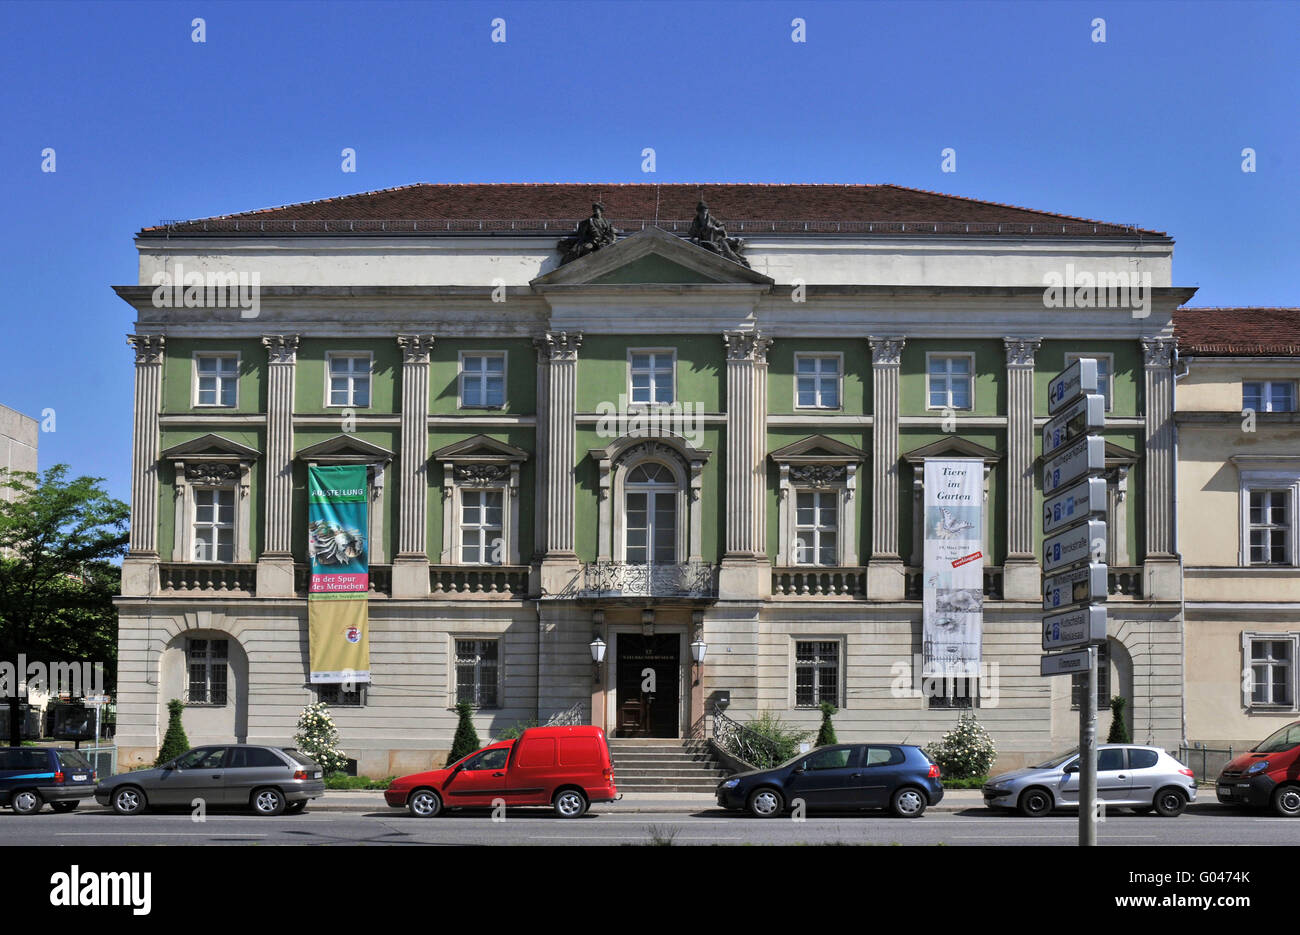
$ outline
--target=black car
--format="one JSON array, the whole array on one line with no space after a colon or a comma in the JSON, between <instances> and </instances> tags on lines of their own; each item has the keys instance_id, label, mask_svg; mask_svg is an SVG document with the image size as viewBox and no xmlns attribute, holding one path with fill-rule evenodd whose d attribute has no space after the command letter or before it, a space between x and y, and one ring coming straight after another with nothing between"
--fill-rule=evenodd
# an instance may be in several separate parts
<instances>
[{"instance_id":1,"label":"black car","mask_svg":"<svg viewBox=\"0 0 1300 935\"><path fill-rule=\"evenodd\" d=\"M0 806L9 806L16 814L29 815L39 812L47 801L55 812L71 812L82 799L93 797L96 784L96 771L82 754L72 749L37 747L0 747Z\"/></svg>"},{"instance_id":2,"label":"black car","mask_svg":"<svg viewBox=\"0 0 1300 935\"><path fill-rule=\"evenodd\" d=\"M938 768L918 746L870 743L820 747L800 755L776 767L737 774L719 783L716 791L718 804L727 809L748 810L753 816L764 818L779 816L801 799L808 810L888 809L900 817L915 818L944 797Z\"/></svg>"}]
</instances>

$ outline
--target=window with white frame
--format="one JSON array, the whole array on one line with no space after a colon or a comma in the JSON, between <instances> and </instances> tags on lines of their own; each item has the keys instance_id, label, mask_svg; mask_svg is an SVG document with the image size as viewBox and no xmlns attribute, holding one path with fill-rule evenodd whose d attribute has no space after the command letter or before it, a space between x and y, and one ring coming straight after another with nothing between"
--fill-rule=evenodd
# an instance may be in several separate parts
<instances>
[{"instance_id":1,"label":"window with white frame","mask_svg":"<svg viewBox=\"0 0 1300 935\"><path fill-rule=\"evenodd\" d=\"M840 705L840 642L836 640L800 640L795 643L795 707L816 707L825 702Z\"/></svg>"},{"instance_id":2,"label":"window with white frame","mask_svg":"<svg viewBox=\"0 0 1300 935\"><path fill-rule=\"evenodd\" d=\"M365 685L358 685L354 690L346 690L342 684L334 683L316 685L317 700L328 705L343 707L361 707L365 705Z\"/></svg>"},{"instance_id":3,"label":"window with white frame","mask_svg":"<svg viewBox=\"0 0 1300 935\"><path fill-rule=\"evenodd\" d=\"M840 409L841 390L841 359L839 355L795 354L796 383L796 408Z\"/></svg>"},{"instance_id":4,"label":"window with white frame","mask_svg":"<svg viewBox=\"0 0 1300 935\"><path fill-rule=\"evenodd\" d=\"M505 371L506 359L504 353L466 353L461 356L461 384L460 388L461 408L499 408L505 405Z\"/></svg>"},{"instance_id":5,"label":"window with white frame","mask_svg":"<svg viewBox=\"0 0 1300 935\"><path fill-rule=\"evenodd\" d=\"M328 405L334 407L369 407L371 395L371 355L366 354L327 353L329 401Z\"/></svg>"},{"instance_id":6,"label":"window with white frame","mask_svg":"<svg viewBox=\"0 0 1300 935\"><path fill-rule=\"evenodd\" d=\"M1291 507L1292 491L1288 489L1250 489L1248 493L1248 511L1249 565L1291 565L1292 512Z\"/></svg>"},{"instance_id":7,"label":"window with white frame","mask_svg":"<svg viewBox=\"0 0 1300 935\"><path fill-rule=\"evenodd\" d=\"M1065 363L1067 367L1080 358L1088 358L1095 359L1097 363L1098 379L1098 388L1105 400L1105 411L1109 413L1112 409L1113 395L1113 354L1107 353L1095 353L1082 352L1065 354Z\"/></svg>"},{"instance_id":8,"label":"window with white frame","mask_svg":"<svg viewBox=\"0 0 1300 935\"><path fill-rule=\"evenodd\" d=\"M929 354L927 363L928 379L928 409L942 409L973 410L973 382L974 356L970 354L951 355Z\"/></svg>"},{"instance_id":9,"label":"window with white frame","mask_svg":"<svg viewBox=\"0 0 1300 935\"><path fill-rule=\"evenodd\" d=\"M630 564L673 564L677 562L678 482L672 471L665 465L654 462L645 462L633 468L628 474L624 484L625 498L625 561Z\"/></svg>"},{"instance_id":10,"label":"window with white frame","mask_svg":"<svg viewBox=\"0 0 1300 935\"><path fill-rule=\"evenodd\" d=\"M1243 683L1243 701L1246 708L1293 709L1297 707L1297 674L1296 663L1300 632L1270 633L1244 632L1243 640L1244 667L1248 676Z\"/></svg>"},{"instance_id":11,"label":"window with white frame","mask_svg":"<svg viewBox=\"0 0 1300 935\"><path fill-rule=\"evenodd\" d=\"M195 358L195 406L232 408L237 405L237 395L239 360L238 354L197 354Z\"/></svg>"},{"instance_id":12,"label":"window with white frame","mask_svg":"<svg viewBox=\"0 0 1300 935\"><path fill-rule=\"evenodd\" d=\"M194 509L193 526L194 560L201 562L233 562L235 558L235 491L230 489L196 488L194 492Z\"/></svg>"},{"instance_id":13,"label":"window with white frame","mask_svg":"<svg viewBox=\"0 0 1300 935\"><path fill-rule=\"evenodd\" d=\"M641 404L670 404L675 400L674 381L674 351L646 351L634 350L629 353L630 402Z\"/></svg>"},{"instance_id":14,"label":"window with white frame","mask_svg":"<svg viewBox=\"0 0 1300 935\"><path fill-rule=\"evenodd\" d=\"M502 564L503 524L503 490L480 490L464 489L460 493L461 509L460 538L461 548L461 564Z\"/></svg>"},{"instance_id":15,"label":"window with white frame","mask_svg":"<svg viewBox=\"0 0 1300 935\"><path fill-rule=\"evenodd\" d=\"M1296 383L1292 381L1253 381L1243 383L1243 410L1247 409L1257 412L1296 412Z\"/></svg>"},{"instance_id":16,"label":"window with white frame","mask_svg":"<svg viewBox=\"0 0 1300 935\"><path fill-rule=\"evenodd\" d=\"M794 559L795 564L830 566L839 565L838 532L838 493L834 491L796 491Z\"/></svg>"},{"instance_id":17,"label":"window with white frame","mask_svg":"<svg viewBox=\"0 0 1300 935\"><path fill-rule=\"evenodd\" d=\"M456 702L469 702L475 708L495 708L499 706L499 641L494 639L455 639L455 670Z\"/></svg>"},{"instance_id":18,"label":"window with white frame","mask_svg":"<svg viewBox=\"0 0 1300 935\"><path fill-rule=\"evenodd\" d=\"M228 670L228 639L186 639L186 657L188 674L186 704L222 706L227 704Z\"/></svg>"}]
</instances>

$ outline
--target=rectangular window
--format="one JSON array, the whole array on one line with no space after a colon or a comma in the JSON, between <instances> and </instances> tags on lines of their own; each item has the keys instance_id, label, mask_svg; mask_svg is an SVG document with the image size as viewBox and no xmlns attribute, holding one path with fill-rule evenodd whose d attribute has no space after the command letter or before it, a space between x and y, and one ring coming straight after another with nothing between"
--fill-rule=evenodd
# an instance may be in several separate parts
<instances>
[{"instance_id":1,"label":"rectangular window","mask_svg":"<svg viewBox=\"0 0 1300 935\"><path fill-rule=\"evenodd\" d=\"M837 492L807 491L797 491L796 500L795 563L826 566L839 565L837 532L838 496Z\"/></svg>"},{"instance_id":2,"label":"rectangular window","mask_svg":"<svg viewBox=\"0 0 1300 935\"><path fill-rule=\"evenodd\" d=\"M197 406L234 408L237 403L237 385L239 358L237 354L201 354L195 356L196 385L195 402Z\"/></svg>"},{"instance_id":3,"label":"rectangular window","mask_svg":"<svg viewBox=\"0 0 1300 935\"><path fill-rule=\"evenodd\" d=\"M465 564L502 564L503 539L502 535L503 495L502 491L485 491L463 490L461 494L461 562Z\"/></svg>"},{"instance_id":4,"label":"rectangular window","mask_svg":"<svg viewBox=\"0 0 1300 935\"><path fill-rule=\"evenodd\" d=\"M498 708L498 653L499 641L490 639L457 639L455 643L456 689L457 702L468 702L476 708Z\"/></svg>"},{"instance_id":5,"label":"rectangular window","mask_svg":"<svg viewBox=\"0 0 1300 935\"><path fill-rule=\"evenodd\" d=\"M1254 706L1282 707L1291 708L1295 706L1295 665L1296 637L1288 634L1264 635L1246 634L1250 678L1249 689L1249 705Z\"/></svg>"},{"instance_id":6,"label":"rectangular window","mask_svg":"<svg viewBox=\"0 0 1300 935\"><path fill-rule=\"evenodd\" d=\"M194 519L193 524L194 546L194 562L234 562L234 516L235 490L229 489L196 488L194 492Z\"/></svg>"},{"instance_id":7,"label":"rectangular window","mask_svg":"<svg viewBox=\"0 0 1300 935\"><path fill-rule=\"evenodd\" d=\"M186 654L188 670L188 683L185 702L192 705L224 706L227 702L228 668L228 639L187 639L186 644Z\"/></svg>"},{"instance_id":8,"label":"rectangular window","mask_svg":"<svg viewBox=\"0 0 1300 935\"><path fill-rule=\"evenodd\" d=\"M796 641L796 655L795 664L796 680L796 707L816 707L824 702L840 705L839 694L840 675L839 668L840 644L837 640L825 641Z\"/></svg>"},{"instance_id":9,"label":"rectangular window","mask_svg":"<svg viewBox=\"0 0 1300 935\"><path fill-rule=\"evenodd\" d=\"M467 408L499 408L504 406L505 354L464 354L461 359L461 406Z\"/></svg>"},{"instance_id":10,"label":"rectangular window","mask_svg":"<svg viewBox=\"0 0 1300 935\"><path fill-rule=\"evenodd\" d=\"M329 406L346 407L370 407L371 374L371 355L361 355L335 354L331 353L327 355L329 387Z\"/></svg>"},{"instance_id":11,"label":"rectangular window","mask_svg":"<svg viewBox=\"0 0 1300 935\"><path fill-rule=\"evenodd\" d=\"M1287 490L1249 490L1249 564L1254 565L1289 565L1291 528L1290 504L1291 492Z\"/></svg>"},{"instance_id":12,"label":"rectangular window","mask_svg":"<svg viewBox=\"0 0 1300 935\"><path fill-rule=\"evenodd\" d=\"M973 355L928 355L928 409L940 409L973 410Z\"/></svg>"},{"instance_id":13,"label":"rectangular window","mask_svg":"<svg viewBox=\"0 0 1300 935\"><path fill-rule=\"evenodd\" d=\"M817 355L795 354L796 380L796 407L801 408L817 408L838 409L840 405L840 359L838 355Z\"/></svg>"},{"instance_id":14,"label":"rectangular window","mask_svg":"<svg viewBox=\"0 0 1300 935\"><path fill-rule=\"evenodd\" d=\"M317 686L318 701L334 706L360 707L365 705L365 688L360 684L352 691L345 690L342 684L324 684Z\"/></svg>"},{"instance_id":15,"label":"rectangular window","mask_svg":"<svg viewBox=\"0 0 1300 935\"><path fill-rule=\"evenodd\" d=\"M1289 381L1243 382L1243 408L1258 412L1296 412L1296 383Z\"/></svg>"},{"instance_id":16,"label":"rectangular window","mask_svg":"<svg viewBox=\"0 0 1300 935\"><path fill-rule=\"evenodd\" d=\"M671 404L674 400L674 355L672 351L631 351L629 358L631 402L642 404Z\"/></svg>"},{"instance_id":17,"label":"rectangular window","mask_svg":"<svg viewBox=\"0 0 1300 935\"><path fill-rule=\"evenodd\" d=\"M1098 373L1098 387L1105 400L1105 411L1109 413L1112 409L1113 395L1113 355L1109 353L1094 353L1082 352L1065 354L1065 365L1068 367L1080 358L1091 358L1096 360Z\"/></svg>"}]
</instances>

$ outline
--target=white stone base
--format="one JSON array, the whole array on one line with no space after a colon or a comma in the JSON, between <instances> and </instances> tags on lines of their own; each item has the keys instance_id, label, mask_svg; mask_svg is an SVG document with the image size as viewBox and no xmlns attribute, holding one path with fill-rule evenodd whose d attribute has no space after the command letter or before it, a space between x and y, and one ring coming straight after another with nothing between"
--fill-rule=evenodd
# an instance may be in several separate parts
<instances>
[{"instance_id":1,"label":"white stone base","mask_svg":"<svg viewBox=\"0 0 1300 935\"><path fill-rule=\"evenodd\" d=\"M430 592L430 564L427 558L398 556L394 560L392 567L392 598L427 598Z\"/></svg>"},{"instance_id":2,"label":"white stone base","mask_svg":"<svg viewBox=\"0 0 1300 935\"><path fill-rule=\"evenodd\" d=\"M1142 599L1150 601L1155 600L1177 601L1181 599L1182 568L1179 559L1173 556L1149 556L1144 563Z\"/></svg>"},{"instance_id":3,"label":"white stone base","mask_svg":"<svg viewBox=\"0 0 1300 935\"><path fill-rule=\"evenodd\" d=\"M904 601L906 592L904 567L901 559L873 559L868 562L866 595L868 600L883 601Z\"/></svg>"},{"instance_id":4,"label":"white stone base","mask_svg":"<svg viewBox=\"0 0 1300 935\"><path fill-rule=\"evenodd\" d=\"M1040 566L1036 558L1018 558L1014 559L1009 557L1004 561L1002 587L1004 600L1031 601L1041 600L1042 588L1042 575Z\"/></svg>"},{"instance_id":5,"label":"white stone base","mask_svg":"<svg viewBox=\"0 0 1300 935\"><path fill-rule=\"evenodd\" d=\"M566 555L561 557L548 557L542 561L538 567L538 580L541 595L545 597L557 597L563 595L574 595L582 586L582 566L575 556Z\"/></svg>"},{"instance_id":6,"label":"white stone base","mask_svg":"<svg viewBox=\"0 0 1300 935\"><path fill-rule=\"evenodd\" d=\"M718 594L719 600L756 600L771 598L771 563L765 559L739 558L724 558L719 567Z\"/></svg>"},{"instance_id":7,"label":"white stone base","mask_svg":"<svg viewBox=\"0 0 1300 935\"><path fill-rule=\"evenodd\" d=\"M295 597L294 574L294 563L292 557L263 557L257 562L257 597Z\"/></svg>"},{"instance_id":8,"label":"white stone base","mask_svg":"<svg viewBox=\"0 0 1300 935\"><path fill-rule=\"evenodd\" d=\"M128 556L123 561L121 569L121 595L129 597L157 595L159 589L158 566L157 556Z\"/></svg>"}]
</instances>

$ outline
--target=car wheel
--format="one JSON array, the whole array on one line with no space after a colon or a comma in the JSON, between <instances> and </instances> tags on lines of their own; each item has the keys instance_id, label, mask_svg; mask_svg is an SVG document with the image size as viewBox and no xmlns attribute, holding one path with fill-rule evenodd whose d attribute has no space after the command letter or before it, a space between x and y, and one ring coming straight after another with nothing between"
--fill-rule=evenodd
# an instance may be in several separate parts
<instances>
[{"instance_id":1,"label":"car wheel","mask_svg":"<svg viewBox=\"0 0 1300 935\"><path fill-rule=\"evenodd\" d=\"M1021 794L1018 803L1019 811L1024 815L1030 817L1041 817L1050 813L1053 806L1053 799L1051 793L1041 788L1035 787L1027 790Z\"/></svg>"},{"instance_id":2,"label":"car wheel","mask_svg":"<svg viewBox=\"0 0 1300 935\"><path fill-rule=\"evenodd\" d=\"M581 793L571 789L566 789L557 794L553 803L556 814L563 818L578 818L587 811L587 800Z\"/></svg>"},{"instance_id":3,"label":"car wheel","mask_svg":"<svg viewBox=\"0 0 1300 935\"><path fill-rule=\"evenodd\" d=\"M1154 800L1155 811L1162 817L1176 817L1184 811L1187 805L1187 800L1183 793L1173 788L1165 788L1158 791Z\"/></svg>"},{"instance_id":4,"label":"car wheel","mask_svg":"<svg viewBox=\"0 0 1300 935\"><path fill-rule=\"evenodd\" d=\"M126 786L116 790L113 794L112 805L115 812L120 815L134 815L143 812L147 806L147 800L144 792L137 787L131 786Z\"/></svg>"},{"instance_id":5,"label":"car wheel","mask_svg":"<svg viewBox=\"0 0 1300 935\"><path fill-rule=\"evenodd\" d=\"M253 794L252 802L254 811L259 815L269 817L277 816L283 813L286 807L286 801L284 795L277 789L272 787L258 790Z\"/></svg>"},{"instance_id":6,"label":"car wheel","mask_svg":"<svg viewBox=\"0 0 1300 935\"><path fill-rule=\"evenodd\" d=\"M770 818L778 816L784 811L784 799L780 792L771 788L760 788L750 795L747 806L751 814L759 818Z\"/></svg>"},{"instance_id":7,"label":"car wheel","mask_svg":"<svg viewBox=\"0 0 1300 935\"><path fill-rule=\"evenodd\" d=\"M891 801L891 807L894 814L902 818L917 818L923 814L927 806L926 796L918 788L906 787L895 791Z\"/></svg>"},{"instance_id":8,"label":"car wheel","mask_svg":"<svg viewBox=\"0 0 1300 935\"><path fill-rule=\"evenodd\" d=\"M1272 797L1273 810L1284 817L1295 817L1300 816L1300 786L1292 785L1283 785L1276 789Z\"/></svg>"},{"instance_id":9,"label":"car wheel","mask_svg":"<svg viewBox=\"0 0 1300 935\"><path fill-rule=\"evenodd\" d=\"M297 814L303 812L307 805L307 800L299 800L286 805L284 814Z\"/></svg>"},{"instance_id":10,"label":"car wheel","mask_svg":"<svg viewBox=\"0 0 1300 935\"><path fill-rule=\"evenodd\" d=\"M437 816L442 810L442 803L440 798L433 790L421 789L413 793L408 800L408 810L412 816L422 818L429 818Z\"/></svg>"},{"instance_id":11,"label":"car wheel","mask_svg":"<svg viewBox=\"0 0 1300 935\"><path fill-rule=\"evenodd\" d=\"M21 815L30 815L38 813L43 805L43 800L39 793L34 790L21 790L13 795L10 805L15 813Z\"/></svg>"},{"instance_id":12,"label":"car wheel","mask_svg":"<svg viewBox=\"0 0 1300 935\"><path fill-rule=\"evenodd\" d=\"M72 801L68 802L55 802L51 803L51 807L55 813L65 813L70 812L76 809L79 803L76 801Z\"/></svg>"}]
</instances>

